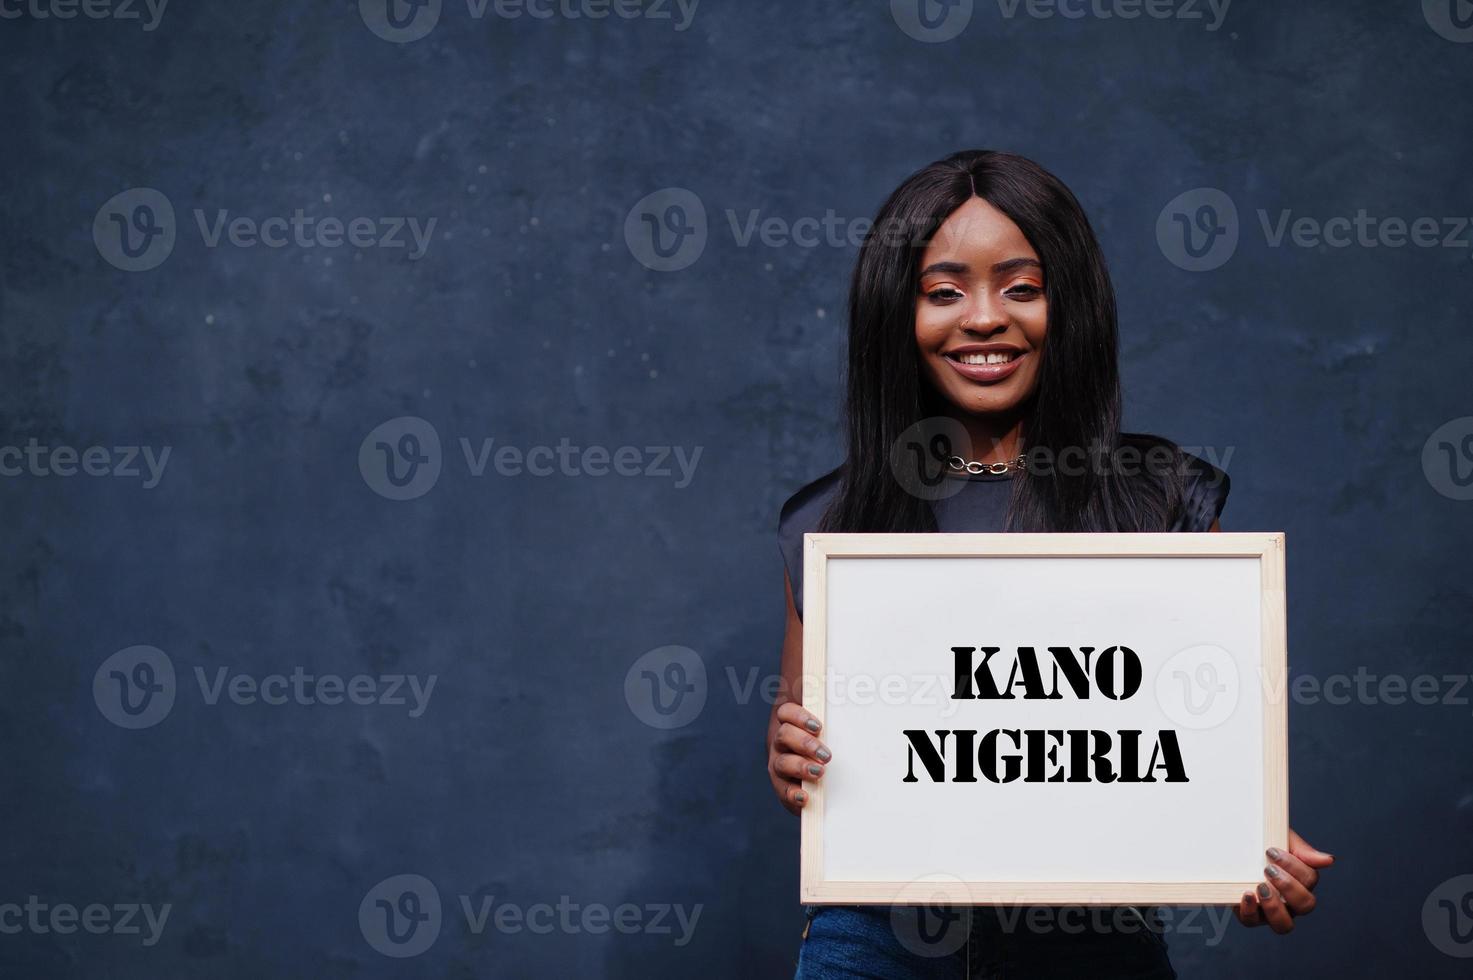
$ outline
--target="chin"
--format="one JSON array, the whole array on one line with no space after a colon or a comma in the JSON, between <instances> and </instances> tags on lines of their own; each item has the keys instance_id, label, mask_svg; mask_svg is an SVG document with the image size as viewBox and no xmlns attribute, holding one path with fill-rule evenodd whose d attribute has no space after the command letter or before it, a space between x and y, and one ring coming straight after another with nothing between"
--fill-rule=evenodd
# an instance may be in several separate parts
<instances>
[{"instance_id":1,"label":"chin","mask_svg":"<svg viewBox=\"0 0 1473 980\"><path fill-rule=\"evenodd\" d=\"M983 391L948 391L945 396L946 401L966 412L975 415L994 415L1011 414L1026 402L1028 393L1026 387L1009 385L1007 390L992 389Z\"/></svg>"}]
</instances>

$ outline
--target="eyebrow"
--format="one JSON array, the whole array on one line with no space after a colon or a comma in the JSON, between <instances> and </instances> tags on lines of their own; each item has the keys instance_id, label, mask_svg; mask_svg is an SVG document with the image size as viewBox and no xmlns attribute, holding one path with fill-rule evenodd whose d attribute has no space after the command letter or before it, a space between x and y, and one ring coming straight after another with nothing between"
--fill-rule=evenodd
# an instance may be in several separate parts
<instances>
[{"instance_id":1,"label":"eyebrow","mask_svg":"<svg viewBox=\"0 0 1473 980\"><path fill-rule=\"evenodd\" d=\"M1042 271L1042 264L1037 260L1032 258L1020 256L994 264L991 268L991 273L1000 274L1011 272L1021 268L1032 267ZM942 261L931 264L921 271L920 278L933 274L947 273L963 275L969 272L970 268L967 264L953 261Z\"/></svg>"}]
</instances>

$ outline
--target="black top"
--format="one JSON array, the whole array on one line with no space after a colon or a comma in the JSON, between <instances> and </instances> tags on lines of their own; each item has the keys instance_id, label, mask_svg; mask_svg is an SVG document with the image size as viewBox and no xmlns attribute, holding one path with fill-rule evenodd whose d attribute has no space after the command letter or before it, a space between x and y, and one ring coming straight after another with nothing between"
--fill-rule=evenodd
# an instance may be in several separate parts
<instances>
[{"instance_id":1,"label":"black top","mask_svg":"<svg viewBox=\"0 0 1473 980\"><path fill-rule=\"evenodd\" d=\"M957 493L930 503L939 532L1005 532L1012 476L983 474L951 477L965 483ZM803 534L817 531L825 512L837 493L841 468L837 468L795 492L782 506L778 529L779 546L791 585L795 607L801 619L803 611ZM1224 508L1231 484L1227 474L1192 454L1183 454L1186 467L1180 511L1170 530L1186 532L1208 532Z\"/></svg>"}]
</instances>

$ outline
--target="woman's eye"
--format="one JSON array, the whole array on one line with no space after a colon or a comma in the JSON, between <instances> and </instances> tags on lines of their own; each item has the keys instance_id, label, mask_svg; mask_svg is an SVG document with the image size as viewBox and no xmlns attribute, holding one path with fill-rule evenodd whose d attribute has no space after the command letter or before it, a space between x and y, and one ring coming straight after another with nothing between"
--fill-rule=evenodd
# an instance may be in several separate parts
<instances>
[{"instance_id":1,"label":"woman's eye","mask_svg":"<svg viewBox=\"0 0 1473 980\"><path fill-rule=\"evenodd\" d=\"M1042 288L1033 284L1023 283L1011 287L1006 290L1004 294L1010 298L1028 300L1035 298L1043 294Z\"/></svg>"},{"instance_id":2,"label":"woman's eye","mask_svg":"<svg viewBox=\"0 0 1473 980\"><path fill-rule=\"evenodd\" d=\"M961 292L951 287L940 287L926 293L927 298L934 302L947 302L962 298Z\"/></svg>"}]
</instances>

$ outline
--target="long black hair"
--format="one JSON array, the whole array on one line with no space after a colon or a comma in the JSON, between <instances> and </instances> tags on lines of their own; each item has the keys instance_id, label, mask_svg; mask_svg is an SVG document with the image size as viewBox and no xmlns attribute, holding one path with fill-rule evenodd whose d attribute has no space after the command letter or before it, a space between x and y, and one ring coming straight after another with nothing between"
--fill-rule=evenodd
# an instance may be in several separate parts
<instances>
[{"instance_id":1,"label":"long black hair","mask_svg":"<svg viewBox=\"0 0 1473 980\"><path fill-rule=\"evenodd\" d=\"M1013 221L1031 243L1043 265L1048 324L1037 389L1026 410L1021 430L1031 466L1015 478L1008 525L1013 530L1062 531L1166 530L1181 502L1181 452L1163 439L1121 436L1116 303L1099 244L1077 199L1061 181L1034 162L1012 154L977 149L957 153L913 173L884 203L860 250L850 289L846 420L847 452L838 493L821 522L824 531L935 531L935 519L927 501L897 480L888 461L907 428L945 411L920 373L915 334L915 302L919 265L926 246L947 217L973 197L981 197ZM1170 463L1127 475L1108 465L1058 466L1065 450L1111 460L1127 442L1138 453L1153 452ZM1049 467L1033 465L1046 457Z\"/></svg>"}]
</instances>

